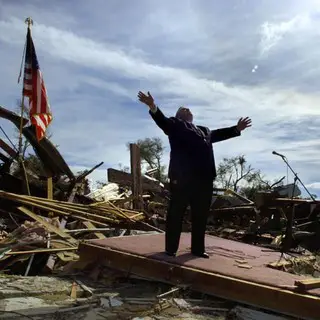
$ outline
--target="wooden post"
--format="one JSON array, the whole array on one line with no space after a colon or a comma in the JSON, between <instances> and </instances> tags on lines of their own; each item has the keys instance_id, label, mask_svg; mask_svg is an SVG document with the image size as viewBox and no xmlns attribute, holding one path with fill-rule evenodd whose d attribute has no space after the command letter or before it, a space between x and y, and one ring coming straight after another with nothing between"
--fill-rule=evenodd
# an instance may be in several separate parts
<instances>
[{"instance_id":1,"label":"wooden post","mask_svg":"<svg viewBox=\"0 0 320 320\"><path fill-rule=\"evenodd\" d=\"M51 200L53 199L53 182L52 177L48 177L47 180L47 198ZM49 215L49 217L52 217L53 216L53 212L50 212Z\"/></svg>"},{"instance_id":2,"label":"wooden post","mask_svg":"<svg viewBox=\"0 0 320 320\"><path fill-rule=\"evenodd\" d=\"M53 200L53 184L52 177L48 177L47 180L47 198ZM56 258L54 255L50 255L47 262L46 267L51 271L53 270ZM62 217L59 228L63 230L66 224L66 219L65 221ZM48 240L47 247L49 249L51 245L50 241L51 237L51 233L49 232L48 236ZM54 213L53 212L49 212L49 217L53 217L54 215Z\"/></svg>"},{"instance_id":3,"label":"wooden post","mask_svg":"<svg viewBox=\"0 0 320 320\"><path fill-rule=\"evenodd\" d=\"M133 204L133 208L138 210L142 210L143 209L142 196L142 186L141 169L141 165L140 150L138 145L136 144L130 144L130 152L131 168L132 182Z\"/></svg>"},{"instance_id":4,"label":"wooden post","mask_svg":"<svg viewBox=\"0 0 320 320\"><path fill-rule=\"evenodd\" d=\"M53 199L53 184L52 177L48 177L47 180L47 198L49 199Z\"/></svg>"}]
</instances>

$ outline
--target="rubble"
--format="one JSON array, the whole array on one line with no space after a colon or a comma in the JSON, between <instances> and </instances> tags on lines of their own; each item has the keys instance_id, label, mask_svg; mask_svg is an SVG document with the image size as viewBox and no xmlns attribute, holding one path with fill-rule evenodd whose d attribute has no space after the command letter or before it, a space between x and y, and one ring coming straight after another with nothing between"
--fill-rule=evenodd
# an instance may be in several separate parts
<instances>
[{"instance_id":1,"label":"rubble","mask_svg":"<svg viewBox=\"0 0 320 320\"><path fill-rule=\"evenodd\" d=\"M215 188L211 208L209 213L207 230L209 234L216 235L249 243L264 245L276 249L280 249L287 238L289 247L285 251L302 246L306 249L315 251L320 249L320 223L318 218L320 207L320 201L305 200L298 198L289 198L281 196L288 191L286 186L275 188L269 191L257 193L255 201L251 201L231 190ZM165 218L169 199L168 186L162 185L157 181L150 179L145 175L143 179L143 192L140 197L143 201L143 208L149 223L165 231ZM129 192L133 177L130 174L113 169L108 169L108 179L112 185L117 184L121 190L127 190L127 192L119 193L120 198L114 201L120 208L130 206L133 197ZM191 231L191 215L189 209L184 219L183 231ZM292 229L286 228L292 223ZM291 215L294 209L294 217Z\"/></svg>"},{"instance_id":2,"label":"rubble","mask_svg":"<svg viewBox=\"0 0 320 320\"><path fill-rule=\"evenodd\" d=\"M10 202L10 211L20 212L23 215L34 220L34 222L26 221L0 241L0 245L2 252L0 259L0 266L4 268L16 261L26 260L31 256L38 253L45 254L56 253L61 262L68 262L77 259L76 251L78 247L79 241L84 240L81 236L86 231L98 238L105 238L103 232L121 228L129 228L162 231L143 221L144 217L144 213L126 209L121 209L110 202L96 202L88 205L65 202L9 193L0 190L0 198ZM69 225L72 225L73 230L68 228L60 229L59 217L70 219ZM57 216L54 218L49 218L49 214ZM107 228L102 230L96 226Z\"/></svg>"},{"instance_id":3,"label":"rubble","mask_svg":"<svg viewBox=\"0 0 320 320\"><path fill-rule=\"evenodd\" d=\"M187 291L173 292L168 285L153 283L148 281L129 278L124 274L115 274L112 270L104 268L100 277L95 281L90 278L90 273L83 272L70 278L40 277L24 277L12 276L8 278L0 278L1 297L0 301L1 309L0 319L23 319L27 317L34 319L97 319L160 319L164 320L175 319L194 319L198 320L213 319L250 319L249 315L259 315L261 319L272 320L284 320L284 318L278 317L256 310L245 308L240 305L236 305L222 299L214 298ZM73 282L77 283L77 295L73 300L70 295ZM89 289L91 293L87 293L83 286ZM163 298L159 297L162 292Z\"/></svg>"},{"instance_id":4,"label":"rubble","mask_svg":"<svg viewBox=\"0 0 320 320\"><path fill-rule=\"evenodd\" d=\"M0 289L0 309L7 312L0 315L0 319L16 318L22 313L33 319L54 319L59 314L60 319L74 317L78 319L229 319L244 319L257 318L260 311L245 308L223 300L209 298L181 288L175 288L147 279L142 280L110 270L104 270L104 276L99 269L89 270L89 274L79 276L67 273L79 259L78 250L79 244L90 239L164 232L167 207L170 195L167 186L152 177L152 170L142 175L138 148L133 143L130 147L131 157L131 173L108 168L108 184L96 190L89 190L86 178L91 172L103 164L102 162L76 177L55 146L46 138L38 142L32 127L24 127L23 134L33 148L43 167L42 173L27 172L28 182L23 174L13 175L12 167L19 166L18 152L1 139L0 194L1 211L0 228ZM320 249L319 201L294 198L291 185L284 187L276 187L271 190L257 194L254 202L231 190L215 189L208 221L208 234L275 249L292 256L277 263L271 263L268 267L284 270L291 273L308 274L318 278L320 274L319 259L314 252ZM5 108L0 107L0 117L11 121L16 127L20 127L20 117ZM191 231L190 212L184 217L183 232ZM238 268L250 268L250 264L236 261ZM317 281L303 285L318 286ZM269 316L270 320L280 318Z\"/></svg>"}]
</instances>

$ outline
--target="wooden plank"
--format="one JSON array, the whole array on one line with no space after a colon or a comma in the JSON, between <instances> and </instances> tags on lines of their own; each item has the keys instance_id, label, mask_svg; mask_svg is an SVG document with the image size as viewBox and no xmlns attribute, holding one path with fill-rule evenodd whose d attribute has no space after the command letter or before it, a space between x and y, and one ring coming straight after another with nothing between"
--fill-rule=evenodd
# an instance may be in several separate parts
<instances>
[{"instance_id":1,"label":"wooden plank","mask_svg":"<svg viewBox=\"0 0 320 320\"><path fill-rule=\"evenodd\" d=\"M226 194L230 194L234 196L248 204L252 204L253 206L254 202L247 198L239 194L233 190L231 189L226 189L225 192Z\"/></svg>"},{"instance_id":2,"label":"wooden plank","mask_svg":"<svg viewBox=\"0 0 320 320\"><path fill-rule=\"evenodd\" d=\"M68 198L68 202L71 203L73 203L74 199L78 189L81 184L81 182L77 183L75 183L72 189Z\"/></svg>"},{"instance_id":3,"label":"wooden plank","mask_svg":"<svg viewBox=\"0 0 320 320\"><path fill-rule=\"evenodd\" d=\"M33 206L49 212L53 211L52 212L66 216L71 216L75 218L80 216L84 220L86 220L90 221L91 219L86 217L92 217L93 219L102 220L106 222L115 223L119 222L118 220L112 219L107 217L89 213L80 210L68 208L64 209L69 211L67 212L58 209L63 208L63 205L55 204L49 204L45 199L43 200L24 200L28 198L16 195L15 197L5 197L8 199L12 199L19 202L24 204ZM1 190L0 193L1 195Z\"/></svg>"},{"instance_id":4,"label":"wooden plank","mask_svg":"<svg viewBox=\"0 0 320 320\"><path fill-rule=\"evenodd\" d=\"M130 160L131 166L132 188L131 188L133 196L133 208L138 210L142 210L143 208L143 202L141 201L142 193L142 184L141 169L141 165L140 150L138 145L136 144L132 144L131 142L130 147Z\"/></svg>"},{"instance_id":5,"label":"wooden plank","mask_svg":"<svg viewBox=\"0 0 320 320\"><path fill-rule=\"evenodd\" d=\"M51 232L55 233L68 242L73 245L78 245L78 241L72 237L68 234L64 232L60 229L47 222L47 221L40 216L39 216L28 209L22 206L18 207L18 209L28 216L41 224L50 232Z\"/></svg>"},{"instance_id":6,"label":"wooden plank","mask_svg":"<svg viewBox=\"0 0 320 320\"><path fill-rule=\"evenodd\" d=\"M250 305L304 319L318 319L320 307L320 298L310 295L302 294L291 291L238 279L236 278L202 270L195 269L190 267L182 266L142 256L114 250L89 243L83 243L79 245L80 257L79 266L84 263L82 256L91 263L96 264L100 264L131 274L163 282L169 283L173 285L180 284L188 285L193 290Z\"/></svg>"},{"instance_id":7,"label":"wooden plank","mask_svg":"<svg viewBox=\"0 0 320 320\"><path fill-rule=\"evenodd\" d=\"M298 290L304 291L313 290L311 289L316 289L320 288L320 279L316 279L315 278L311 279L301 280L296 280L294 285L298 287Z\"/></svg>"},{"instance_id":8,"label":"wooden plank","mask_svg":"<svg viewBox=\"0 0 320 320\"><path fill-rule=\"evenodd\" d=\"M96 165L92 168L89 170L87 170L82 173L77 177L76 176L75 181L76 183L81 182L90 174L95 170L104 164L104 162L100 162L100 163Z\"/></svg>"},{"instance_id":9,"label":"wooden plank","mask_svg":"<svg viewBox=\"0 0 320 320\"><path fill-rule=\"evenodd\" d=\"M108 181L111 182L116 183L122 186L131 186L132 182L132 177L130 173L125 172L111 168L108 168ZM142 177L142 187L143 191L162 192L163 192L164 188L157 182L149 179L145 177Z\"/></svg>"},{"instance_id":10,"label":"wooden plank","mask_svg":"<svg viewBox=\"0 0 320 320\"><path fill-rule=\"evenodd\" d=\"M50 200L54 199L53 198L53 182L52 177L48 177L47 180L47 198ZM53 216L53 212L49 212L49 217L52 216Z\"/></svg>"},{"instance_id":11,"label":"wooden plank","mask_svg":"<svg viewBox=\"0 0 320 320\"><path fill-rule=\"evenodd\" d=\"M297 204L312 203L316 204L320 204L320 200L314 200L316 201L310 200L300 199L282 198L275 198L273 202L277 205L282 205Z\"/></svg>"},{"instance_id":12,"label":"wooden plank","mask_svg":"<svg viewBox=\"0 0 320 320\"><path fill-rule=\"evenodd\" d=\"M0 146L10 157L15 158L17 156L17 152L12 148L4 141L0 138Z\"/></svg>"},{"instance_id":13,"label":"wooden plank","mask_svg":"<svg viewBox=\"0 0 320 320\"><path fill-rule=\"evenodd\" d=\"M77 261L79 258L79 256L75 253L70 250L69 251L57 252L56 255L61 261L66 262Z\"/></svg>"},{"instance_id":14,"label":"wooden plank","mask_svg":"<svg viewBox=\"0 0 320 320\"><path fill-rule=\"evenodd\" d=\"M97 233L104 231L112 231L115 229L110 227L108 228L100 228L96 227L94 228L86 228L76 229L70 230L66 229L65 232L70 233L79 233L83 232L86 233L91 232L89 233L99 232Z\"/></svg>"},{"instance_id":15,"label":"wooden plank","mask_svg":"<svg viewBox=\"0 0 320 320\"><path fill-rule=\"evenodd\" d=\"M6 119L10 121L14 124L19 128L21 119L21 117L17 114L7 109L2 106L0 106L0 118ZM29 121L28 119L24 118L22 118L23 122L23 126L25 126Z\"/></svg>"},{"instance_id":16,"label":"wooden plank","mask_svg":"<svg viewBox=\"0 0 320 320\"><path fill-rule=\"evenodd\" d=\"M52 177L48 177L47 180L47 198L52 200L53 198L53 184Z\"/></svg>"},{"instance_id":17,"label":"wooden plank","mask_svg":"<svg viewBox=\"0 0 320 320\"><path fill-rule=\"evenodd\" d=\"M28 254L45 253L52 253L64 251L74 251L78 250L78 247L67 247L65 248L49 248L39 249L24 251L8 252L4 254L7 255L17 255Z\"/></svg>"},{"instance_id":18,"label":"wooden plank","mask_svg":"<svg viewBox=\"0 0 320 320\"><path fill-rule=\"evenodd\" d=\"M0 154L0 160L4 162L7 162L11 160L11 159L1 153Z\"/></svg>"},{"instance_id":19,"label":"wooden plank","mask_svg":"<svg viewBox=\"0 0 320 320\"><path fill-rule=\"evenodd\" d=\"M84 221L82 222L90 231L90 229L94 229L97 227L94 224L88 221ZM99 239L103 239L106 238L101 232L94 232L95 236Z\"/></svg>"},{"instance_id":20,"label":"wooden plank","mask_svg":"<svg viewBox=\"0 0 320 320\"><path fill-rule=\"evenodd\" d=\"M50 270L52 271L54 267L56 258L54 255L50 255L47 262L46 267ZM62 218L59 224L59 229L64 229L66 225L67 221L66 219ZM51 240L51 244L52 246L52 242Z\"/></svg>"}]
</instances>

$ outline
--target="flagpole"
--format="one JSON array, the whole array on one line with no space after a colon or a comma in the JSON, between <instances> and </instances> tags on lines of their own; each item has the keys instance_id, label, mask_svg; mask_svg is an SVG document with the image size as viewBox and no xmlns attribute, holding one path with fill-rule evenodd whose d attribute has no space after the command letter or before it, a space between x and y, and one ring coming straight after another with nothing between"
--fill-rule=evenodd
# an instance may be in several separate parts
<instances>
[{"instance_id":1,"label":"flagpole","mask_svg":"<svg viewBox=\"0 0 320 320\"><path fill-rule=\"evenodd\" d=\"M28 178L24 162L22 151L22 138L23 128L24 102L25 98L23 90L24 90L24 83L23 81L22 88L22 96L21 103L20 118L19 139L18 155L20 163L21 166L24 174L26 185L26 187L28 195L31 195L30 190ZM31 25L33 25L33 21L31 17L29 17L25 19L25 23L27 24L27 28L31 31ZM25 48L23 53L22 62L23 62L25 60L27 39L26 38ZM22 63L21 66L20 74L19 78L20 78L22 71Z\"/></svg>"},{"instance_id":2,"label":"flagpole","mask_svg":"<svg viewBox=\"0 0 320 320\"><path fill-rule=\"evenodd\" d=\"M24 82L23 80L22 89L21 110L20 126L19 135L19 157L22 168L24 174L27 192L30 197L31 195L30 188L29 184L28 177L24 162L22 146L22 139L24 108L24 102L25 98L24 93ZM25 272L25 276L27 276L31 267L35 255L33 254L32 254L29 261L27 268ZM26 18L25 23L27 24L27 28L31 31L31 25L33 25L33 21L31 17L27 17L29 18ZM26 39L26 40L24 52L22 59L22 63L25 59L27 44L27 37ZM21 74L23 70L20 70L20 76ZM33 208L32 206L32 210L33 212Z\"/></svg>"},{"instance_id":3,"label":"flagpole","mask_svg":"<svg viewBox=\"0 0 320 320\"><path fill-rule=\"evenodd\" d=\"M22 87L22 95L21 104L20 115L21 119L20 119L19 138L19 146L18 150L19 152L19 156L23 157L22 152L22 139L23 123L24 107L24 103L25 97L23 93L23 85ZM29 17L25 19L25 23L27 24L27 27L30 31L31 33L31 26L33 25L33 21L31 17ZM26 53L24 49L24 55L23 53L22 62L25 58L25 55ZM20 75L22 72L22 70L20 70ZM26 49L26 44L25 47ZM27 39L26 40L27 42Z\"/></svg>"}]
</instances>

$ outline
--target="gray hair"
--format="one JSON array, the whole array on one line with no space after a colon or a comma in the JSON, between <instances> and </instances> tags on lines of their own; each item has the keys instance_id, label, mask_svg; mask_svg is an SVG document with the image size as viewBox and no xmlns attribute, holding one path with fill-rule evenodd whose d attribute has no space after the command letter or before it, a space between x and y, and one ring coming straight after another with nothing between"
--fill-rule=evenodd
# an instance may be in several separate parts
<instances>
[{"instance_id":1,"label":"gray hair","mask_svg":"<svg viewBox=\"0 0 320 320\"><path fill-rule=\"evenodd\" d=\"M179 107L179 108L176 113L175 117L178 118L180 118L181 110L185 108L183 107Z\"/></svg>"}]
</instances>

